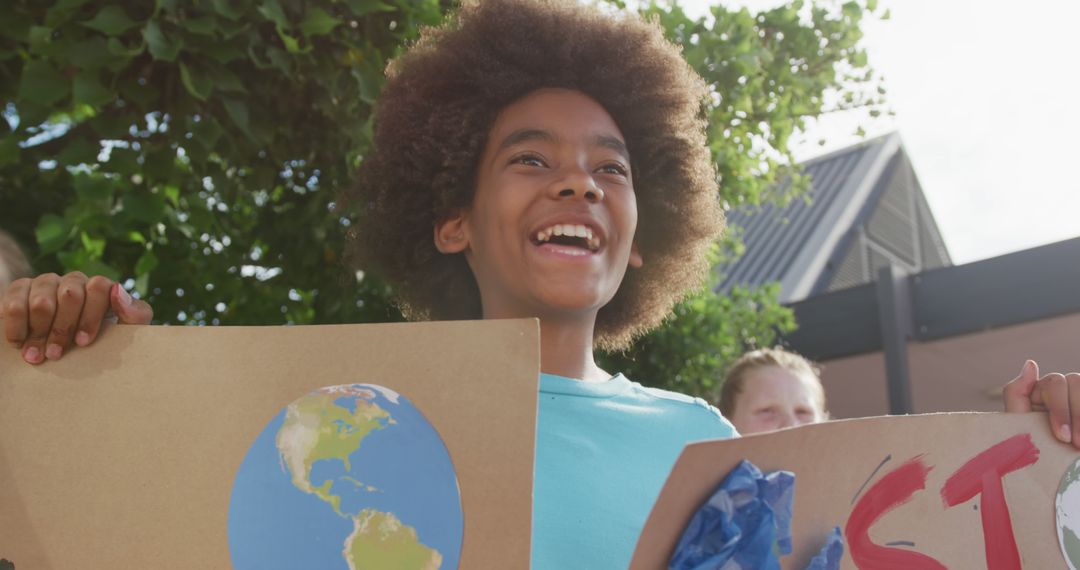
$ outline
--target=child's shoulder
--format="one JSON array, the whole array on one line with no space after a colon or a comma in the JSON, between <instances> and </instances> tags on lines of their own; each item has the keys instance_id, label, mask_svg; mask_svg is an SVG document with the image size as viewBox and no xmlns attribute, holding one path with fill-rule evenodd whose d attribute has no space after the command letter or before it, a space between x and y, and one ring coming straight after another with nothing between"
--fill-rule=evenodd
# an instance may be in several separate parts
<instances>
[{"instance_id":1,"label":"child's shoulder","mask_svg":"<svg viewBox=\"0 0 1080 570\"><path fill-rule=\"evenodd\" d=\"M637 382L631 381L632 390L641 398L650 400L654 406L671 409L680 413L696 416L703 421L712 422L720 421L725 427L730 427L728 420L724 418L719 410L702 398L662 389L644 386ZM735 429L731 428L733 435Z\"/></svg>"}]
</instances>

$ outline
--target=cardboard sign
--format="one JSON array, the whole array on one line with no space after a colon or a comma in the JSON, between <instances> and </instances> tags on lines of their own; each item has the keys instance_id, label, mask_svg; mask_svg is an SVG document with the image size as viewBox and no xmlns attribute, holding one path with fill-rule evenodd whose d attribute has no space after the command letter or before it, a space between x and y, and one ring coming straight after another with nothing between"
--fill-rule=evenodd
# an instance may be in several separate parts
<instances>
[{"instance_id":1,"label":"cardboard sign","mask_svg":"<svg viewBox=\"0 0 1080 570\"><path fill-rule=\"evenodd\" d=\"M747 459L764 471L785 470L794 472L793 553L780 559L784 569L804 569L837 525L844 534L843 568L944 568L965 569L1066 568L1058 527L1067 536L1074 531L1057 523L1063 513L1055 504L1078 502L1063 492L1078 475L1075 465L1080 453L1052 438L1045 414L951 413L836 421L725 441L711 441L688 445L679 458L652 511L636 548L631 570L664 569L690 517L741 459Z\"/></svg>"},{"instance_id":2,"label":"cardboard sign","mask_svg":"<svg viewBox=\"0 0 1080 570\"><path fill-rule=\"evenodd\" d=\"M530 558L531 500L539 361L538 324L533 320L444 323L287 327L110 327L90 349L76 349L59 361L35 367L23 364L16 349L0 348L0 561L16 569L354 568L360 563L396 567L488 568L526 568Z\"/></svg>"}]
</instances>

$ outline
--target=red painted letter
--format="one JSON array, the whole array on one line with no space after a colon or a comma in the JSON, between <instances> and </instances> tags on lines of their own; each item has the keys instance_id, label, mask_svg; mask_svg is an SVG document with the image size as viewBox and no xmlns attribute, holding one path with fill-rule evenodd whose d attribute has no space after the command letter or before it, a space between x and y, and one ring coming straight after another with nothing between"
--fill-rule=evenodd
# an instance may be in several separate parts
<instances>
[{"instance_id":1,"label":"red painted letter","mask_svg":"<svg viewBox=\"0 0 1080 570\"><path fill-rule=\"evenodd\" d=\"M950 507L965 502L980 494L980 510L982 521L986 560L988 570L1019 570L1021 566L1002 483L1003 476L1032 464L1038 460L1039 450L1033 443L1030 434L1021 434L1005 440L984 451L967 462L947 480L941 491L945 506Z\"/></svg>"},{"instance_id":2,"label":"red painted letter","mask_svg":"<svg viewBox=\"0 0 1080 570\"><path fill-rule=\"evenodd\" d=\"M909 570L914 569L945 570L945 566L933 558L917 552L877 545L871 541L868 531L875 522L889 511L908 501L916 491L924 489L930 468L922 462L922 456L917 456L885 475L867 490L852 509L845 527L845 534L849 543L851 556L856 566L862 570Z\"/></svg>"}]
</instances>

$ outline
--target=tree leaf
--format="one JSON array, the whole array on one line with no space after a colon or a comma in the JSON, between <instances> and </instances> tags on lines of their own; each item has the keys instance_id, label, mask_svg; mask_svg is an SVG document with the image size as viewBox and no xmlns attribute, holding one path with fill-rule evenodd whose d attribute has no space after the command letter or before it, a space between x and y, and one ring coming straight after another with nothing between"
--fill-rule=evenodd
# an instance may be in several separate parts
<instances>
[{"instance_id":1,"label":"tree leaf","mask_svg":"<svg viewBox=\"0 0 1080 570\"><path fill-rule=\"evenodd\" d=\"M39 105L50 105L64 99L69 93L69 83L49 62L34 58L25 64L19 86L18 99L25 101L31 101Z\"/></svg>"},{"instance_id":2,"label":"tree leaf","mask_svg":"<svg viewBox=\"0 0 1080 570\"><path fill-rule=\"evenodd\" d=\"M31 26L27 33L27 41L32 52L40 54L49 52L48 46L56 29L46 26Z\"/></svg>"},{"instance_id":3,"label":"tree leaf","mask_svg":"<svg viewBox=\"0 0 1080 570\"><path fill-rule=\"evenodd\" d=\"M149 273L158 267L159 261L157 257L152 250L147 249L139 258L136 262L134 270L136 276L141 276Z\"/></svg>"},{"instance_id":4,"label":"tree leaf","mask_svg":"<svg viewBox=\"0 0 1080 570\"><path fill-rule=\"evenodd\" d=\"M206 71L213 83L214 87L226 92L241 93L247 93L247 90L240 78L225 66L221 65L211 65L206 66Z\"/></svg>"},{"instance_id":5,"label":"tree leaf","mask_svg":"<svg viewBox=\"0 0 1080 570\"><path fill-rule=\"evenodd\" d=\"M119 41L114 38L105 39L100 37L93 37L86 40L70 44L67 51L69 61L77 67L84 69L94 69L103 67L124 59L111 52L108 46L108 41Z\"/></svg>"},{"instance_id":6,"label":"tree leaf","mask_svg":"<svg viewBox=\"0 0 1080 570\"><path fill-rule=\"evenodd\" d=\"M243 11L240 9L235 7L233 0L212 0L212 3L216 12L221 15L230 20L237 20L243 16Z\"/></svg>"},{"instance_id":7,"label":"tree leaf","mask_svg":"<svg viewBox=\"0 0 1080 570\"><path fill-rule=\"evenodd\" d=\"M323 9L316 7L309 9L299 27L302 33L306 36L326 35L339 25L341 24L341 20L333 17Z\"/></svg>"},{"instance_id":8,"label":"tree leaf","mask_svg":"<svg viewBox=\"0 0 1080 570\"><path fill-rule=\"evenodd\" d=\"M21 148L18 145L18 138L13 135L9 135L0 139L0 167L1 167L19 162Z\"/></svg>"},{"instance_id":9,"label":"tree leaf","mask_svg":"<svg viewBox=\"0 0 1080 570\"><path fill-rule=\"evenodd\" d=\"M91 258L86 251L79 250L74 252L67 252L58 254L58 257L67 271L81 271L88 276L95 276L100 275L117 282L121 276L120 271L98 259Z\"/></svg>"},{"instance_id":10,"label":"tree leaf","mask_svg":"<svg viewBox=\"0 0 1080 570\"><path fill-rule=\"evenodd\" d=\"M175 61L183 46L183 42L181 38L177 37L171 37L164 32L156 21L152 20L148 22L143 30L143 37L147 44L149 50L154 59L165 61Z\"/></svg>"},{"instance_id":11,"label":"tree leaf","mask_svg":"<svg viewBox=\"0 0 1080 570\"><path fill-rule=\"evenodd\" d=\"M264 0L261 5L256 10L267 19L273 22L280 31L289 27L289 23L281 6L278 0Z\"/></svg>"},{"instance_id":12,"label":"tree leaf","mask_svg":"<svg viewBox=\"0 0 1080 570\"><path fill-rule=\"evenodd\" d=\"M345 2L355 16L364 16L371 13L378 12L389 12L397 9L393 6L389 5L379 0L345 0Z\"/></svg>"},{"instance_id":13,"label":"tree leaf","mask_svg":"<svg viewBox=\"0 0 1080 570\"><path fill-rule=\"evenodd\" d=\"M124 195L123 202L123 211L129 214L135 219L146 223L155 224L159 222L164 218L165 210L165 202L163 197L159 195L144 191L132 192Z\"/></svg>"},{"instance_id":14,"label":"tree leaf","mask_svg":"<svg viewBox=\"0 0 1080 570\"><path fill-rule=\"evenodd\" d=\"M181 22L181 27L194 34L205 35L214 35L217 30L215 18L207 17L202 18L190 18Z\"/></svg>"},{"instance_id":15,"label":"tree leaf","mask_svg":"<svg viewBox=\"0 0 1080 570\"><path fill-rule=\"evenodd\" d=\"M100 10L93 18L82 23L83 26L99 31L109 36L118 36L130 29L138 26L138 23L130 18L120 5L108 5Z\"/></svg>"},{"instance_id":16,"label":"tree leaf","mask_svg":"<svg viewBox=\"0 0 1080 570\"><path fill-rule=\"evenodd\" d=\"M73 82L73 100L75 104L85 104L94 107L99 107L112 100L115 96L114 92L102 85L96 71L85 70L78 73Z\"/></svg>"},{"instance_id":17,"label":"tree leaf","mask_svg":"<svg viewBox=\"0 0 1080 570\"><path fill-rule=\"evenodd\" d=\"M177 11L177 0L155 0L155 16L162 11L173 14Z\"/></svg>"},{"instance_id":18,"label":"tree leaf","mask_svg":"<svg viewBox=\"0 0 1080 570\"><path fill-rule=\"evenodd\" d=\"M216 147L219 139L224 132L224 130L213 116L204 116L191 130L192 134L195 141L200 143L206 151L211 151Z\"/></svg>"},{"instance_id":19,"label":"tree leaf","mask_svg":"<svg viewBox=\"0 0 1080 570\"><path fill-rule=\"evenodd\" d=\"M251 130L249 112L247 105L239 100L231 98L223 98L222 101L228 115L247 137L253 142L258 142Z\"/></svg>"},{"instance_id":20,"label":"tree leaf","mask_svg":"<svg viewBox=\"0 0 1080 570\"><path fill-rule=\"evenodd\" d=\"M72 226L67 220L54 214L45 214L39 220L35 230L35 236L42 254L53 253L57 251L67 243L72 236Z\"/></svg>"},{"instance_id":21,"label":"tree leaf","mask_svg":"<svg viewBox=\"0 0 1080 570\"><path fill-rule=\"evenodd\" d=\"M84 249L93 258L100 258L104 253L106 245L106 239L101 237L95 238L90 236L87 232L80 232L80 239Z\"/></svg>"},{"instance_id":22,"label":"tree leaf","mask_svg":"<svg viewBox=\"0 0 1080 570\"><path fill-rule=\"evenodd\" d=\"M56 28L65 23L84 5L91 0L59 0L50 8L46 14L45 21L45 26L52 28Z\"/></svg>"},{"instance_id":23,"label":"tree leaf","mask_svg":"<svg viewBox=\"0 0 1080 570\"><path fill-rule=\"evenodd\" d=\"M181 61L179 64L182 83L190 94L200 100L205 101L212 94L214 87L213 81L199 66L190 66Z\"/></svg>"},{"instance_id":24,"label":"tree leaf","mask_svg":"<svg viewBox=\"0 0 1080 570\"><path fill-rule=\"evenodd\" d=\"M287 33L281 28L277 28L277 32L285 47L288 53L296 54L301 53L305 53L311 49L310 45L307 49L301 48L298 40Z\"/></svg>"},{"instance_id":25,"label":"tree leaf","mask_svg":"<svg viewBox=\"0 0 1080 570\"><path fill-rule=\"evenodd\" d=\"M80 201L87 202L96 202L111 206L115 183L102 177L100 174L91 174L80 172L73 177L73 185L76 195Z\"/></svg>"},{"instance_id":26,"label":"tree leaf","mask_svg":"<svg viewBox=\"0 0 1080 570\"><path fill-rule=\"evenodd\" d=\"M145 298L149 293L149 281L150 273L145 273L138 276L135 281L135 290L139 296Z\"/></svg>"},{"instance_id":27,"label":"tree leaf","mask_svg":"<svg viewBox=\"0 0 1080 570\"><path fill-rule=\"evenodd\" d=\"M145 50L146 46L145 40L139 43L138 47L132 48L126 47L122 41L115 37L111 37L107 41L106 45L109 52L114 55L124 57L134 57L139 55Z\"/></svg>"}]
</instances>

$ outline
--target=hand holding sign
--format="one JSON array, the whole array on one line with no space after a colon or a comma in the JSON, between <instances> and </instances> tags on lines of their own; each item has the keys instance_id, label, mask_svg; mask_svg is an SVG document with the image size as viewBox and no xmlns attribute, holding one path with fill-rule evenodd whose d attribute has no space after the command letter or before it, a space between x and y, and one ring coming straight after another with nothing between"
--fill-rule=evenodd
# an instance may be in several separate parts
<instances>
[{"instance_id":1,"label":"hand holding sign","mask_svg":"<svg viewBox=\"0 0 1080 570\"><path fill-rule=\"evenodd\" d=\"M1056 438L1065 443L1072 443L1075 448L1080 449L1080 373L1051 373L1040 376L1038 364L1031 360L1027 360L1019 375L1005 386L1003 395L1006 412L1020 412L1047 411L1051 429Z\"/></svg>"},{"instance_id":2,"label":"hand holding sign","mask_svg":"<svg viewBox=\"0 0 1080 570\"><path fill-rule=\"evenodd\" d=\"M86 346L95 341L107 312L111 310L120 322L126 324L150 324L154 311L146 302L132 298L120 284L101 276L88 277L77 271L60 276L54 273L43 274L31 279L25 278L14 281L5 293L0 290L0 311L6 340L21 351L23 360L31 364L39 364L47 360L57 360L73 345Z\"/></svg>"}]
</instances>

